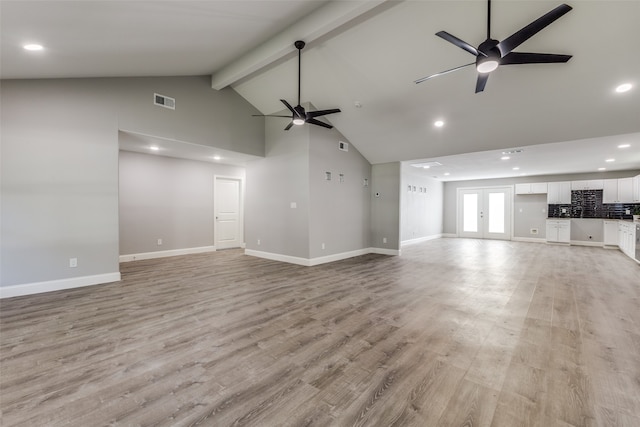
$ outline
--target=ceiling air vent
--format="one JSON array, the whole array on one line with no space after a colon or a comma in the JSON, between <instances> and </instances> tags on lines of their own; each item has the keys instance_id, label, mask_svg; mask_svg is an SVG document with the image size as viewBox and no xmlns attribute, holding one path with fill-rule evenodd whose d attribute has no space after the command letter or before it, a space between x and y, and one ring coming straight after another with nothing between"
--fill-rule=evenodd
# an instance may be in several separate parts
<instances>
[{"instance_id":1,"label":"ceiling air vent","mask_svg":"<svg viewBox=\"0 0 640 427\"><path fill-rule=\"evenodd\" d=\"M338 149L342 151L348 152L348 148L349 144L345 142L341 141L339 141L338 145Z\"/></svg>"},{"instance_id":2,"label":"ceiling air vent","mask_svg":"<svg viewBox=\"0 0 640 427\"><path fill-rule=\"evenodd\" d=\"M155 105L170 109L175 110L175 99L167 96L161 95L157 93L154 93L154 105Z\"/></svg>"}]
</instances>

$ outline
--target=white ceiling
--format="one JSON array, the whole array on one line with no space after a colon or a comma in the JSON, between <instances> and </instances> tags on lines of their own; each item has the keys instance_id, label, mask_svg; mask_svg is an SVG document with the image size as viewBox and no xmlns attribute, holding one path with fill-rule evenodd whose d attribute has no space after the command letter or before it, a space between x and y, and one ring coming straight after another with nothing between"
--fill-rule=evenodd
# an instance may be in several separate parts
<instances>
[{"instance_id":1,"label":"white ceiling","mask_svg":"<svg viewBox=\"0 0 640 427\"><path fill-rule=\"evenodd\" d=\"M443 29L476 46L486 37L486 1L457 1L271 1L9 1L0 0L1 78L45 78L116 76L209 75L231 86L264 114L282 110L281 97L295 103L297 95L297 60L292 42L300 38L308 42L302 56L302 102L311 102L319 109L339 107L343 112L326 117L372 163L437 159L449 168L450 176L424 171L443 180L597 171L598 166L614 170L640 170L640 57L638 53L640 1L567 1L574 9L520 46L516 51L573 54L573 58L566 64L504 66L492 73L484 93L474 94L475 70L471 67L415 85L415 79L473 61L473 56L433 35ZM498 0L492 2L492 37L501 40L558 5L560 1ZM496 161L496 155L513 148L526 149L510 161ZM43 52L26 52L20 47L29 41L44 44ZM613 89L622 82L634 83L632 91L618 95ZM432 125L437 118L447 122L441 129ZM632 144L624 150L616 147L622 142Z\"/></svg>"}]
</instances>

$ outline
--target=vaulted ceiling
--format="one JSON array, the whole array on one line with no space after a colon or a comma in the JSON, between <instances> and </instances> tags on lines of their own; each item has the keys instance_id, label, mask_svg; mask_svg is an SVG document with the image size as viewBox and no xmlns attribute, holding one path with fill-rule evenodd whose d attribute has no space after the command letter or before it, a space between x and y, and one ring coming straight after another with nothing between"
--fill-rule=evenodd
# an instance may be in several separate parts
<instances>
[{"instance_id":1,"label":"vaulted ceiling","mask_svg":"<svg viewBox=\"0 0 640 427\"><path fill-rule=\"evenodd\" d=\"M475 94L476 71L472 66L415 85L416 79L474 61L474 56L434 35L442 29L476 46L486 39L487 9L486 1L292 1L0 1L1 78L43 78L211 74L214 88L230 86L266 115L282 110L281 98L297 102L297 57L293 42L299 38L308 42L302 53L302 102L310 102L319 109L340 107L343 112L326 117L371 162L446 160L454 173L448 177L432 172L442 180L527 174L591 172L602 166L609 170L640 169L640 57L638 53L640 1L569 1L574 9L518 47L515 51L572 54L569 63L502 66L492 73L484 92ZM557 1L497 1L492 2L491 36L500 41L561 3ZM517 166L486 160L514 147L523 149ZM46 46L42 52L24 52L23 43L38 42ZM619 94L614 90L621 82L634 84L631 91ZM468 153L461 160L464 169L456 168L456 155ZM446 123L440 129L432 124L439 118ZM469 160L469 153L480 153L477 161Z\"/></svg>"}]
</instances>

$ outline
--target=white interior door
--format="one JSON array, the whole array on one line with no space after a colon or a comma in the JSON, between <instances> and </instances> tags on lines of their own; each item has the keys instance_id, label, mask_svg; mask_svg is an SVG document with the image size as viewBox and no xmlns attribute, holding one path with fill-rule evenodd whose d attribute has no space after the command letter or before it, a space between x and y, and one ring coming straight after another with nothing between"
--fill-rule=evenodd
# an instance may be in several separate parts
<instances>
[{"instance_id":1,"label":"white interior door","mask_svg":"<svg viewBox=\"0 0 640 427\"><path fill-rule=\"evenodd\" d=\"M214 231L216 238L216 249L223 249L228 248L241 247L243 240L242 199L242 180L234 178L215 177L215 224Z\"/></svg>"},{"instance_id":2,"label":"white interior door","mask_svg":"<svg viewBox=\"0 0 640 427\"><path fill-rule=\"evenodd\" d=\"M483 189L460 189L458 193L458 236L463 237L511 240L511 188L485 188Z\"/></svg>"}]
</instances>

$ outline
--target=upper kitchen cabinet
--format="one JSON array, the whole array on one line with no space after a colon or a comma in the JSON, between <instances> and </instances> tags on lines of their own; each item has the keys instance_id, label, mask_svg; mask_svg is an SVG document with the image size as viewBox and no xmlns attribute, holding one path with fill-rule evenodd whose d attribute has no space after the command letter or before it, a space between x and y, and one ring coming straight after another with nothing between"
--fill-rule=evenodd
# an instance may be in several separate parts
<instances>
[{"instance_id":1,"label":"upper kitchen cabinet","mask_svg":"<svg viewBox=\"0 0 640 427\"><path fill-rule=\"evenodd\" d=\"M633 184L634 178L630 178L612 179L605 179L603 183L603 203L634 203Z\"/></svg>"},{"instance_id":2,"label":"upper kitchen cabinet","mask_svg":"<svg viewBox=\"0 0 640 427\"><path fill-rule=\"evenodd\" d=\"M604 187L604 180L600 179L601 180L591 180L571 181L571 190L602 190Z\"/></svg>"},{"instance_id":3,"label":"upper kitchen cabinet","mask_svg":"<svg viewBox=\"0 0 640 427\"><path fill-rule=\"evenodd\" d=\"M564 182L549 182L548 185L547 200L547 204L571 204L571 181L566 181Z\"/></svg>"},{"instance_id":4,"label":"upper kitchen cabinet","mask_svg":"<svg viewBox=\"0 0 640 427\"><path fill-rule=\"evenodd\" d=\"M632 184L632 189L633 193L632 195L634 204L635 203L640 203L640 175L637 176L631 179L633 180Z\"/></svg>"},{"instance_id":5,"label":"upper kitchen cabinet","mask_svg":"<svg viewBox=\"0 0 640 427\"><path fill-rule=\"evenodd\" d=\"M547 183L523 183L521 184L515 184L515 193L520 195L525 194L547 194Z\"/></svg>"}]
</instances>

